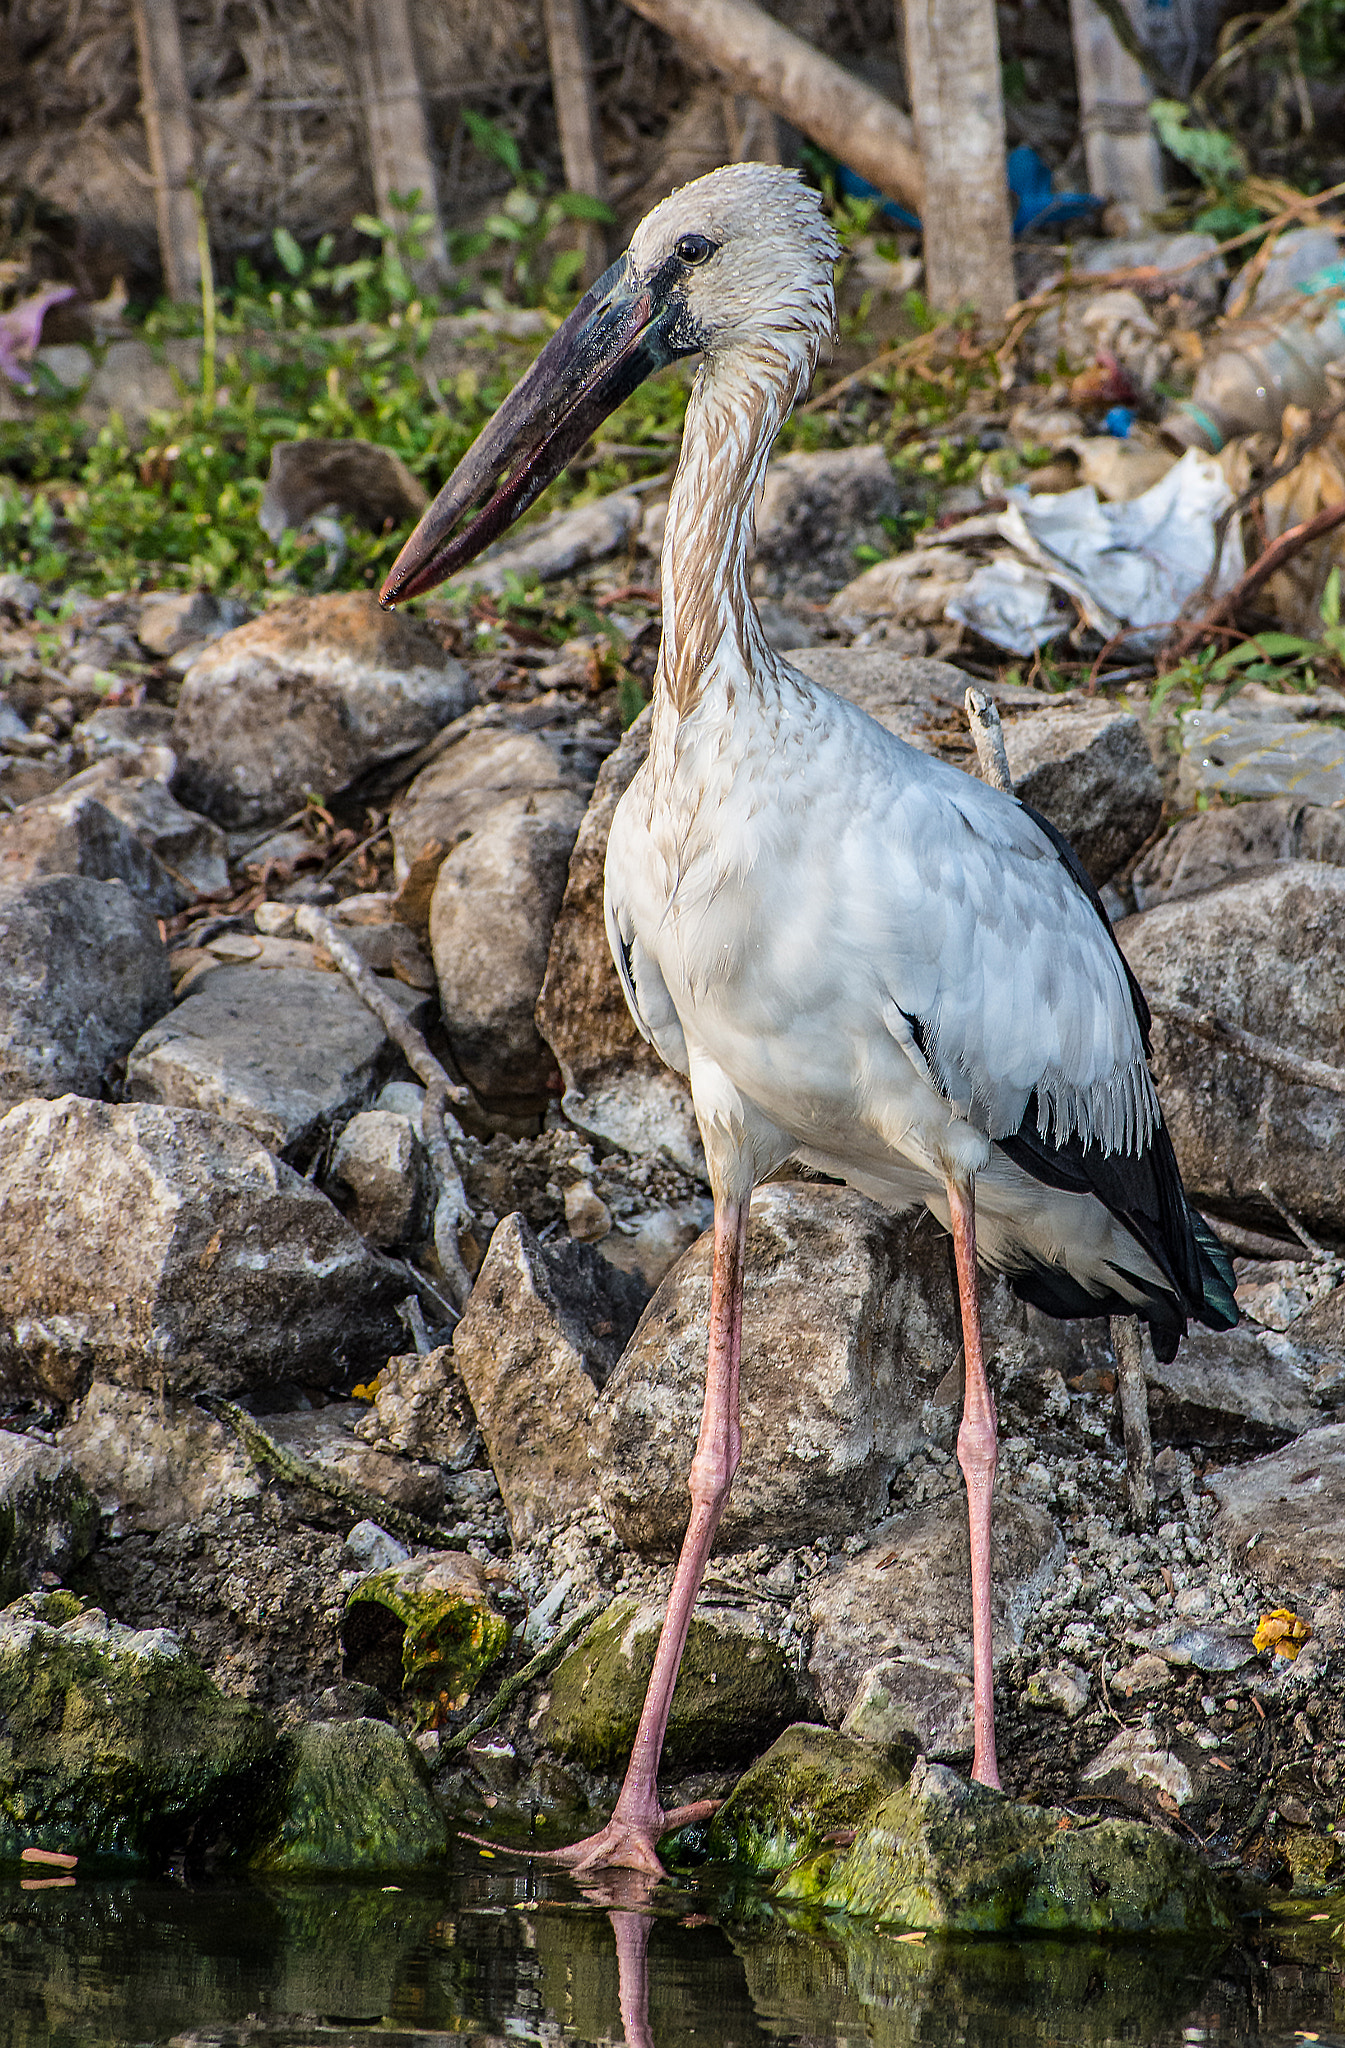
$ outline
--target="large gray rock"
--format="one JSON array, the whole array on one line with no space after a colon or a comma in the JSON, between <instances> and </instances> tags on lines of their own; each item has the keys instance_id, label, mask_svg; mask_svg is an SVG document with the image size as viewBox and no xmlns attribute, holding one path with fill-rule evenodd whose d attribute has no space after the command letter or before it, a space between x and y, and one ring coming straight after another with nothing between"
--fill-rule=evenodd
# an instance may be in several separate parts
<instances>
[{"instance_id":1,"label":"large gray rock","mask_svg":"<svg viewBox=\"0 0 1345 2048\"><path fill-rule=\"evenodd\" d=\"M392 1111L375 1109L359 1112L344 1127L328 1168L328 1182L348 1190L352 1198L349 1218L362 1235L382 1247L408 1242L424 1223L427 1163L412 1118Z\"/></svg>"},{"instance_id":2,"label":"large gray rock","mask_svg":"<svg viewBox=\"0 0 1345 2048\"><path fill-rule=\"evenodd\" d=\"M1268 872L1197 897L1165 904L1121 923L1117 937L1142 987L1153 997L1176 1000L1310 1058L1345 1068L1345 870L1315 863L1284 862ZM1164 1020L1159 1014L1154 1025L1154 1074L1185 1183L1195 1202L1282 1230L1279 1214L1260 1191L1263 1183L1304 1222L1338 1227L1345 1218L1345 1181L1322 1166L1345 1151L1345 1097L1285 1080L1259 1063Z\"/></svg>"},{"instance_id":3,"label":"large gray rock","mask_svg":"<svg viewBox=\"0 0 1345 2048\"><path fill-rule=\"evenodd\" d=\"M402 1276L376 1260L330 1202L235 1124L200 1112L137 1104L107 1105L68 1095L56 1102L25 1102L0 1120L0 1384L10 1391L40 1391L64 1402L84 1394L95 1377L149 1389L230 1391L296 1376L331 1384L345 1366L388 1355L398 1327L389 1302L405 1288Z\"/></svg>"},{"instance_id":4,"label":"large gray rock","mask_svg":"<svg viewBox=\"0 0 1345 2048\"><path fill-rule=\"evenodd\" d=\"M184 800L226 826L243 827L277 820L304 802L309 790L331 795L373 767L424 744L473 701L470 676L422 622L382 612L372 596L355 593L291 599L208 646L185 677L171 736L179 761L177 790Z\"/></svg>"},{"instance_id":5,"label":"large gray rock","mask_svg":"<svg viewBox=\"0 0 1345 2048\"><path fill-rule=\"evenodd\" d=\"M818 1577L809 1588L813 1641L809 1667L828 1719L863 1739L886 1742L911 1739L925 1755L959 1757L972 1749L972 1682L970 1555L965 1494L960 1485L938 1502L880 1524L861 1553ZM1021 1641L1027 1620L1065 1559L1064 1543L1053 1521L1041 1507L1008 1496L1000 1488L993 1519L993 1632L997 1657Z\"/></svg>"},{"instance_id":6,"label":"large gray rock","mask_svg":"<svg viewBox=\"0 0 1345 2048\"><path fill-rule=\"evenodd\" d=\"M773 597L788 595L818 600L826 598L855 573L857 546L885 546L886 536L880 521L901 510L901 495L885 451L876 442L847 449L784 455L770 463L757 513L754 582Z\"/></svg>"},{"instance_id":7,"label":"large gray rock","mask_svg":"<svg viewBox=\"0 0 1345 2048\"><path fill-rule=\"evenodd\" d=\"M509 800L562 792L590 793L606 746L589 734L574 732L569 705L550 712L547 724L535 727L496 706L483 707L458 722L394 806L389 821L393 839L395 878L402 884L426 847L438 846L437 862L481 825L497 806Z\"/></svg>"},{"instance_id":8,"label":"large gray rock","mask_svg":"<svg viewBox=\"0 0 1345 2048\"><path fill-rule=\"evenodd\" d=\"M132 1100L207 1111L239 1123L272 1151L307 1150L371 1100L399 1057L376 1019L341 975L303 967L256 968L243 965L213 968L185 999L136 1043L127 1065L127 1091ZM386 982L387 994L410 1014L424 999L396 982Z\"/></svg>"},{"instance_id":9,"label":"large gray rock","mask_svg":"<svg viewBox=\"0 0 1345 2048\"><path fill-rule=\"evenodd\" d=\"M225 894L230 882L225 834L209 820L179 803L168 788L172 773L134 774L135 756L123 757L121 774L108 776L98 800L130 831L168 873L178 888L179 900L185 904L198 894ZM144 750L171 762L171 750L165 747Z\"/></svg>"},{"instance_id":10,"label":"large gray rock","mask_svg":"<svg viewBox=\"0 0 1345 2048\"><path fill-rule=\"evenodd\" d=\"M689 1089L683 1077L669 1070L636 1029L617 978L606 933L603 906L604 870L608 838L615 809L648 754L649 712L638 717L600 771L570 857L567 885L553 931L545 976L536 1006L536 1023L561 1068L564 1113L579 1128L633 1154L666 1152L686 1171L703 1176L704 1160Z\"/></svg>"},{"instance_id":11,"label":"large gray rock","mask_svg":"<svg viewBox=\"0 0 1345 2048\"><path fill-rule=\"evenodd\" d=\"M120 760L85 770L48 796L31 801L0 821L0 888L14 888L46 876L77 875L96 880L121 882L157 916L172 916L189 898L118 806L108 803L109 784L119 779ZM167 750L153 750L165 753L171 774L172 757Z\"/></svg>"},{"instance_id":12,"label":"large gray rock","mask_svg":"<svg viewBox=\"0 0 1345 2048\"><path fill-rule=\"evenodd\" d=\"M1069 842L1096 885L1108 880L1150 836L1161 819L1163 788L1136 717L1105 702L1095 707L1042 710L1011 721L1005 727L1006 752L1016 794L1050 821Z\"/></svg>"},{"instance_id":13,"label":"large gray rock","mask_svg":"<svg viewBox=\"0 0 1345 2048\"><path fill-rule=\"evenodd\" d=\"M0 1429L0 1606L8 1603L22 1592L39 1587L45 1573L62 1578L90 1552L98 1527L98 1506L72 1460L61 1450L22 1434Z\"/></svg>"},{"instance_id":14,"label":"large gray rock","mask_svg":"<svg viewBox=\"0 0 1345 2048\"><path fill-rule=\"evenodd\" d=\"M1151 1424L1156 1439L1194 1449L1245 1443L1263 1449L1311 1428L1322 1420L1317 1382L1322 1360L1306 1332L1269 1330L1248 1319L1231 1331L1214 1332L1193 1325L1173 1361L1148 1364Z\"/></svg>"},{"instance_id":15,"label":"large gray rock","mask_svg":"<svg viewBox=\"0 0 1345 2048\"><path fill-rule=\"evenodd\" d=\"M470 1464L480 1441L475 1415L455 1362L453 1347L443 1344L423 1354L405 1353L390 1357L378 1376L370 1409L353 1424L354 1433L366 1443L394 1453L429 1460L447 1472L458 1472Z\"/></svg>"},{"instance_id":16,"label":"large gray rock","mask_svg":"<svg viewBox=\"0 0 1345 2048\"><path fill-rule=\"evenodd\" d=\"M515 1542L523 1541L587 1505L596 1489L587 1440L593 1409L644 1304L644 1289L630 1276L616 1272L592 1247L569 1239L544 1249L521 1214L506 1217L495 1231L462 1320L454 1333L453 1357L471 1400L504 1501Z\"/></svg>"},{"instance_id":17,"label":"large gray rock","mask_svg":"<svg viewBox=\"0 0 1345 2048\"><path fill-rule=\"evenodd\" d=\"M167 952L152 912L121 883L58 874L0 894L0 1107L30 1097L55 1097L68 1090L100 1095L115 1062L124 1056L146 1028L169 1008L172 994Z\"/></svg>"},{"instance_id":18,"label":"large gray rock","mask_svg":"<svg viewBox=\"0 0 1345 2048\"><path fill-rule=\"evenodd\" d=\"M62 1450L96 1500L107 1534L113 1537L199 1524L202 1518L260 1495L264 1479L234 1433L191 1399L95 1380L57 1436Z\"/></svg>"},{"instance_id":19,"label":"large gray rock","mask_svg":"<svg viewBox=\"0 0 1345 2048\"><path fill-rule=\"evenodd\" d=\"M1312 861L1339 867L1345 866L1345 815L1323 806L1285 797L1212 808L1182 822L1164 837L1137 866L1132 880L1138 909L1205 893L1246 873L1285 861Z\"/></svg>"},{"instance_id":20,"label":"large gray rock","mask_svg":"<svg viewBox=\"0 0 1345 2048\"><path fill-rule=\"evenodd\" d=\"M1239 1567L1260 1583L1277 1606L1290 1605L1320 1589L1345 1589L1345 1424L1331 1424L1309 1431L1284 1448L1247 1464L1210 1474L1206 1482L1220 1504L1214 1532Z\"/></svg>"},{"instance_id":21,"label":"large gray rock","mask_svg":"<svg viewBox=\"0 0 1345 2048\"><path fill-rule=\"evenodd\" d=\"M730 1550L773 1541L792 1545L860 1530L881 1514L895 1468L919 1437L926 1356L915 1335L926 1321L924 1297L932 1274L903 1258L911 1234L860 1195L837 1187L796 1183L765 1186L753 1195L746 1253L741 1378L742 1460L720 1527L719 1543ZM605 1508L624 1541L641 1552L676 1553L690 1515L687 1481L701 1414L707 1347L712 1241L707 1233L663 1280L596 1408L592 1454Z\"/></svg>"},{"instance_id":22,"label":"large gray rock","mask_svg":"<svg viewBox=\"0 0 1345 2048\"><path fill-rule=\"evenodd\" d=\"M266 1422L267 1433L286 1451L362 1492L379 1498L434 1524L444 1511L446 1489L443 1472L434 1464L399 1456L370 1444L355 1432L367 1415L365 1402L332 1402L321 1408L268 1416Z\"/></svg>"},{"instance_id":23,"label":"large gray rock","mask_svg":"<svg viewBox=\"0 0 1345 2048\"><path fill-rule=\"evenodd\" d=\"M497 804L440 866L431 904L430 933L446 1034L460 1072L489 1107L527 1111L544 1104L555 1063L533 1020L553 930L566 884L569 857L586 808L580 792L560 789L512 797Z\"/></svg>"}]
</instances>

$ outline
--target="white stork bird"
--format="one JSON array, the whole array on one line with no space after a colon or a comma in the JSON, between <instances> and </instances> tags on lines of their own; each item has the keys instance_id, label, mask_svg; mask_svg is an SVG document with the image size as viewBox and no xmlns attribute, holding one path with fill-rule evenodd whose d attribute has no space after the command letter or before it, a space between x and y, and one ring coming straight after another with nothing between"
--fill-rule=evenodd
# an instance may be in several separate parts
<instances>
[{"instance_id":1,"label":"white stork bird","mask_svg":"<svg viewBox=\"0 0 1345 2048\"><path fill-rule=\"evenodd\" d=\"M973 1602L975 1778L996 1786L990 1627L990 1509L997 1427L982 1355L976 1265L1003 1271L1021 1297L1060 1317L1132 1313L1148 1320L1159 1357L1171 1357L1190 1316L1218 1328L1237 1320L1227 1255L1188 1207L1145 1059L1148 1013L1089 881L1061 836L1019 801L917 751L792 668L768 646L748 591L754 507L774 440L833 335L835 239L812 192L780 168L743 163L714 172L663 200L554 336L420 521L380 595L386 605L431 589L503 531L579 451L598 424L647 376L680 356L701 356L669 507L662 559L663 629L647 759L615 813L606 866L607 927L617 969L638 1028L690 1083L715 1198L714 1259L705 1406L690 1478L692 1510L628 1773L609 1826L558 1856L578 1871L623 1864L658 1874L658 1835L707 1808L662 1811L656 1779L671 1698L701 1577L739 1458L738 1375L745 1234L752 1187L797 1158L896 1210L924 1203L954 1238L967 1372L958 1453L968 1492Z\"/></svg>"}]
</instances>

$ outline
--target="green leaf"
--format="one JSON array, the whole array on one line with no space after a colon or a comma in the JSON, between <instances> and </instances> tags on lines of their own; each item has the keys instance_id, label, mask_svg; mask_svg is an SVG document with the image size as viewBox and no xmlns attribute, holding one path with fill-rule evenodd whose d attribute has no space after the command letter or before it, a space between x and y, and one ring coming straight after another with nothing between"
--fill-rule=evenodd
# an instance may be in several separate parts
<instances>
[{"instance_id":1,"label":"green leaf","mask_svg":"<svg viewBox=\"0 0 1345 2048\"><path fill-rule=\"evenodd\" d=\"M1162 144L1171 154L1195 172L1206 185L1223 192L1247 175L1247 163L1243 152L1231 137L1216 129L1187 127L1190 108L1178 101L1155 99L1149 109L1151 120Z\"/></svg>"},{"instance_id":2,"label":"green leaf","mask_svg":"<svg viewBox=\"0 0 1345 2048\"><path fill-rule=\"evenodd\" d=\"M293 234L286 227L278 226L273 230L273 243L279 259L290 276L296 278L302 275L305 265L303 251Z\"/></svg>"},{"instance_id":3,"label":"green leaf","mask_svg":"<svg viewBox=\"0 0 1345 2048\"><path fill-rule=\"evenodd\" d=\"M387 224L366 213L360 213L353 216L352 225L359 233L381 241L395 236L396 230Z\"/></svg>"},{"instance_id":4,"label":"green leaf","mask_svg":"<svg viewBox=\"0 0 1345 2048\"><path fill-rule=\"evenodd\" d=\"M559 194L553 204L564 217L596 222L605 225L612 224L616 218L611 208L593 196L579 192L567 191Z\"/></svg>"},{"instance_id":5,"label":"green leaf","mask_svg":"<svg viewBox=\"0 0 1345 2048\"><path fill-rule=\"evenodd\" d=\"M503 128L470 108L463 108L463 121L476 147L486 154L493 156L516 178L522 177L522 162L517 143Z\"/></svg>"}]
</instances>

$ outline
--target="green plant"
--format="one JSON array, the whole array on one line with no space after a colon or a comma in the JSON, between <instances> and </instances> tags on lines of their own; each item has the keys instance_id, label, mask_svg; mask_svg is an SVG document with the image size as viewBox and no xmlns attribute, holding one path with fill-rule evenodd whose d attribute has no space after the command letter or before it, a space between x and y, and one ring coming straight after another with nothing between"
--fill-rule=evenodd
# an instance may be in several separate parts
<instances>
[{"instance_id":1,"label":"green plant","mask_svg":"<svg viewBox=\"0 0 1345 2048\"><path fill-rule=\"evenodd\" d=\"M483 297L488 305L502 306L511 294L527 306L543 305L553 311L568 310L584 259L580 249L551 250L552 237L568 222L583 221L609 225L614 217L608 207L588 195L566 191L547 199L541 173L524 169L516 141L498 125L467 108L463 119L478 149L500 162L516 182L495 211L488 215L481 230L450 237L450 254L455 266L475 265L483 283Z\"/></svg>"},{"instance_id":2,"label":"green plant","mask_svg":"<svg viewBox=\"0 0 1345 2048\"><path fill-rule=\"evenodd\" d=\"M1227 649L1201 648L1174 665L1157 681L1150 704L1155 711L1172 695L1200 704L1208 688L1222 686L1213 708L1222 709L1247 683L1261 683L1279 691L1304 692L1316 689L1320 671L1327 671L1337 683L1345 677L1345 624L1342 620L1341 570L1335 566L1328 575L1321 606L1323 632L1319 639L1273 630L1263 631Z\"/></svg>"},{"instance_id":3,"label":"green plant","mask_svg":"<svg viewBox=\"0 0 1345 2048\"><path fill-rule=\"evenodd\" d=\"M1180 100L1154 99L1148 111L1162 146L1196 175L1202 188L1205 202L1191 223L1196 229L1225 237L1240 233L1263 217L1264 209L1249 202L1241 189L1249 171L1246 156L1237 143L1220 129L1188 126L1192 110Z\"/></svg>"}]
</instances>

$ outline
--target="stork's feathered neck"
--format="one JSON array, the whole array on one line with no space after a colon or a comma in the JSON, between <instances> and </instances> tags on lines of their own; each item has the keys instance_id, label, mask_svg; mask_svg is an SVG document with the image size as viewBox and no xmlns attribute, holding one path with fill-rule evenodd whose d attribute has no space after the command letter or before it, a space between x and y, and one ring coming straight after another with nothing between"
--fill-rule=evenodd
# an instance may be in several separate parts
<instances>
[{"instance_id":1,"label":"stork's feathered neck","mask_svg":"<svg viewBox=\"0 0 1345 2048\"><path fill-rule=\"evenodd\" d=\"M749 564L755 532L755 512L767 462L781 427L812 378L822 338L814 328L740 343L702 362L687 408L680 459L670 495L661 559L663 637L656 687L667 692L681 718L695 710L717 670L730 682L771 689L778 671L749 591Z\"/></svg>"}]
</instances>

